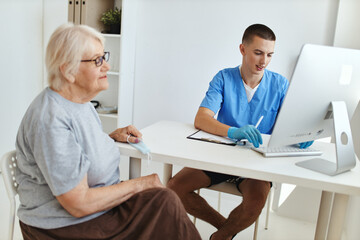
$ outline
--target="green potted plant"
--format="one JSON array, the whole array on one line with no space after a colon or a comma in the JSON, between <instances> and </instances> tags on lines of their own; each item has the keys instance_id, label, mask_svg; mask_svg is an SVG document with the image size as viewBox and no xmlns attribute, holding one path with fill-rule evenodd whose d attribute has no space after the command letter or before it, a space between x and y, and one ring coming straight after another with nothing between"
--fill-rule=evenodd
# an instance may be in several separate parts
<instances>
[{"instance_id":1,"label":"green potted plant","mask_svg":"<svg viewBox=\"0 0 360 240\"><path fill-rule=\"evenodd\" d=\"M108 29L110 32L111 33L116 34L120 34L121 18L121 10L119 10L116 6L115 9L110 9L102 14L102 16L100 20Z\"/></svg>"}]
</instances>

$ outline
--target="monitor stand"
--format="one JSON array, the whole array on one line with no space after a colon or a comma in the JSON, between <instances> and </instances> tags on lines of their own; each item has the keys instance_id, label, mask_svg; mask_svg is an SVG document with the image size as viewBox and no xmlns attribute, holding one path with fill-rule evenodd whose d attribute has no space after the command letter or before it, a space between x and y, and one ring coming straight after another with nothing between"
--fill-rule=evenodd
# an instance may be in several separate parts
<instances>
[{"instance_id":1,"label":"monitor stand","mask_svg":"<svg viewBox=\"0 0 360 240\"><path fill-rule=\"evenodd\" d=\"M341 101L334 101L330 103L329 111L332 111L332 114L334 126L335 143L336 149L336 163L328 161L324 159L318 158L311 159L306 161L298 162L295 165L312 170L318 172L332 176L348 171L356 166L356 159L354 149L353 142L349 120L346 106L345 102Z\"/></svg>"}]
</instances>

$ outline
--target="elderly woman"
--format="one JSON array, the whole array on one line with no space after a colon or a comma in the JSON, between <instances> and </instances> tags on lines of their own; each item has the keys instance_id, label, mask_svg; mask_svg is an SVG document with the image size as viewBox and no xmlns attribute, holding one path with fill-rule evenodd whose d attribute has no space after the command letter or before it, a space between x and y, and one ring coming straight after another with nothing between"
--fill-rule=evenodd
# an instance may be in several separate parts
<instances>
[{"instance_id":1,"label":"elderly woman","mask_svg":"<svg viewBox=\"0 0 360 240\"><path fill-rule=\"evenodd\" d=\"M16 144L18 164L16 179L19 185L18 190L21 204L18 210L20 225L24 239L187 239L200 239L199 234L189 219L178 197L170 190L164 188L156 174L120 182L119 169L120 154L113 140L126 142L127 136L131 135L128 141L137 142L142 134L133 126L118 129L108 136L103 132L98 115L90 101L101 91L108 88L107 72L110 68L108 64L109 53L104 51L104 40L100 33L86 26L66 24L59 27L50 38L46 53L46 64L48 75L49 87L42 91L30 105L19 128Z\"/></svg>"}]
</instances>

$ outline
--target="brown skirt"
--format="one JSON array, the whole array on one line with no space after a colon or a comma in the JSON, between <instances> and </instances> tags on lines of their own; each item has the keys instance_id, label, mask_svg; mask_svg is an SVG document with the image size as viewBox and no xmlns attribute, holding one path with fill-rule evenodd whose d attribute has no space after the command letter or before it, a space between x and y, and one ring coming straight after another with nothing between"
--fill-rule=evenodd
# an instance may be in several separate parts
<instances>
[{"instance_id":1,"label":"brown skirt","mask_svg":"<svg viewBox=\"0 0 360 240\"><path fill-rule=\"evenodd\" d=\"M138 193L125 202L102 215L96 218L83 223L78 224L55 229L43 229L26 225L20 221L20 225L24 240L82 239L91 240L91 239L134 240L166 240L200 240L201 238L195 227L189 218L180 200L173 191L165 188L154 188Z\"/></svg>"}]
</instances>

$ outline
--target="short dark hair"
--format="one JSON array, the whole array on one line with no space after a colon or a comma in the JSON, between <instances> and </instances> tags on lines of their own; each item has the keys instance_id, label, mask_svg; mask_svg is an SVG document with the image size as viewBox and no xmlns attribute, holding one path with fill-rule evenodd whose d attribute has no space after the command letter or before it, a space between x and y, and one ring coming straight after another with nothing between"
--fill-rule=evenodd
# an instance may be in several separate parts
<instances>
[{"instance_id":1,"label":"short dark hair","mask_svg":"<svg viewBox=\"0 0 360 240\"><path fill-rule=\"evenodd\" d=\"M257 36L261 38L266 40L275 41L276 39L276 37L273 31L268 27L262 24L252 24L254 25L250 25L244 32L242 40L242 43L250 43L253 39L254 36Z\"/></svg>"}]
</instances>

